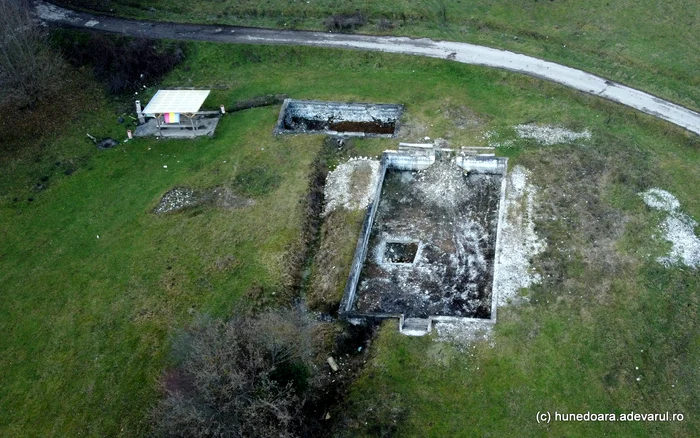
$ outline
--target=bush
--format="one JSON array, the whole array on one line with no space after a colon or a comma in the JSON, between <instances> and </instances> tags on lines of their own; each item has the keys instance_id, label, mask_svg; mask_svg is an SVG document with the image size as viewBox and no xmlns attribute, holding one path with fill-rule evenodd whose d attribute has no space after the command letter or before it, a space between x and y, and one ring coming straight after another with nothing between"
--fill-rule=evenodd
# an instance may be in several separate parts
<instances>
[{"instance_id":1,"label":"bush","mask_svg":"<svg viewBox=\"0 0 700 438\"><path fill-rule=\"evenodd\" d=\"M293 437L300 428L304 398L309 384L312 352L311 343L311 326L300 311L287 310L266 313L256 317L237 317L227 321L203 319L177 337L175 349L180 365L163 377L162 384L165 396L155 411L155 433L170 437L222 437L226 436L265 437Z\"/></svg>"},{"instance_id":2,"label":"bush","mask_svg":"<svg viewBox=\"0 0 700 438\"><path fill-rule=\"evenodd\" d=\"M91 65L97 78L105 83L110 93L116 94L136 91L148 83L154 83L185 59L184 43L169 43L143 38L136 38L106 35L97 33L79 33L68 31L56 32L55 40L70 63L76 66Z\"/></svg>"},{"instance_id":3,"label":"bush","mask_svg":"<svg viewBox=\"0 0 700 438\"><path fill-rule=\"evenodd\" d=\"M98 12L110 12L111 0L54 0L54 3L58 4L58 5L73 9L81 9L93 11Z\"/></svg>"},{"instance_id":4,"label":"bush","mask_svg":"<svg viewBox=\"0 0 700 438\"><path fill-rule=\"evenodd\" d=\"M376 23L377 30L382 31L388 31L394 29L395 26L393 22L384 18L382 18Z\"/></svg>"},{"instance_id":5,"label":"bush","mask_svg":"<svg viewBox=\"0 0 700 438\"><path fill-rule=\"evenodd\" d=\"M324 20L324 24L327 29L332 31L353 30L366 24L367 20L358 10L353 15L336 15L328 17Z\"/></svg>"},{"instance_id":6,"label":"bush","mask_svg":"<svg viewBox=\"0 0 700 438\"><path fill-rule=\"evenodd\" d=\"M20 107L33 106L38 100L53 94L61 87L63 74L63 61L50 48L46 43L45 36L30 16L28 4L23 0L0 0L0 104L8 104Z\"/></svg>"}]
</instances>

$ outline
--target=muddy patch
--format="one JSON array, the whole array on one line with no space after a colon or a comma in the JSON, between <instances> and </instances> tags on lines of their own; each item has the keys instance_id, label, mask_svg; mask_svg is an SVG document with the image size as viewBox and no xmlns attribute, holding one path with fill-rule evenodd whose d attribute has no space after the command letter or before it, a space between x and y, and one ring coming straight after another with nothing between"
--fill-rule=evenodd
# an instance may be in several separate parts
<instances>
[{"instance_id":1,"label":"muddy patch","mask_svg":"<svg viewBox=\"0 0 700 438\"><path fill-rule=\"evenodd\" d=\"M275 130L275 134L298 133L317 133L338 134L356 136L368 136L393 137L397 131L399 119L403 111L403 105L388 104L347 103L292 100L287 99L284 103Z\"/></svg>"},{"instance_id":2,"label":"muddy patch","mask_svg":"<svg viewBox=\"0 0 700 438\"><path fill-rule=\"evenodd\" d=\"M224 187L216 187L198 191L188 187L175 187L164 194L159 203L152 211L155 214L172 213L199 206L203 206L207 205L222 208L239 208L251 205L255 202L250 199L242 197L234 193L231 189Z\"/></svg>"}]
</instances>

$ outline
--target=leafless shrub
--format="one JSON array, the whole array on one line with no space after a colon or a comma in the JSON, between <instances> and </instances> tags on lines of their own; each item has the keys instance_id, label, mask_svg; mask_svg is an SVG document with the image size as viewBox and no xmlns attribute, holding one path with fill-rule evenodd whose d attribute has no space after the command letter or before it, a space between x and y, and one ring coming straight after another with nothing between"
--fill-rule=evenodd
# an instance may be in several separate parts
<instances>
[{"instance_id":1,"label":"leafless shrub","mask_svg":"<svg viewBox=\"0 0 700 438\"><path fill-rule=\"evenodd\" d=\"M383 18L377 22L376 26L379 31L387 31L392 30L395 26L395 24L390 20Z\"/></svg>"},{"instance_id":2,"label":"leafless shrub","mask_svg":"<svg viewBox=\"0 0 700 438\"><path fill-rule=\"evenodd\" d=\"M324 25L328 30L333 31L353 30L366 24L367 20L359 11L357 11L350 15L335 15L328 17L324 20Z\"/></svg>"},{"instance_id":3,"label":"leafless shrub","mask_svg":"<svg viewBox=\"0 0 700 438\"><path fill-rule=\"evenodd\" d=\"M155 431L158 435L172 437L293 437L299 429L300 415L310 375L311 347L311 325L297 309L265 313L257 317L236 317L226 322L203 317L191 328L182 332L176 339L174 349L179 362L178 367L163 377L162 384L165 396L154 413Z\"/></svg>"},{"instance_id":4,"label":"leafless shrub","mask_svg":"<svg viewBox=\"0 0 700 438\"><path fill-rule=\"evenodd\" d=\"M55 33L54 40L61 49L69 62L75 66L91 65L97 78L105 83L110 93L116 94L137 91L145 85L154 83L185 59L184 44L177 42L165 42L142 38L106 35L98 33L81 33L64 31Z\"/></svg>"},{"instance_id":5,"label":"leafless shrub","mask_svg":"<svg viewBox=\"0 0 700 438\"><path fill-rule=\"evenodd\" d=\"M33 21L29 12L29 4L24 0L0 0L0 104L11 104L19 107L32 106L39 100L57 91L62 84L63 63L59 55L53 52L46 43L45 35Z\"/></svg>"},{"instance_id":6,"label":"leafless shrub","mask_svg":"<svg viewBox=\"0 0 700 438\"><path fill-rule=\"evenodd\" d=\"M110 12L111 6L111 0L54 0L53 2L59 5L67 7L72 9L85 10L100 12ZM133 2L134 4L130 6L138 6L138 2ZM128 4L128 2L124 1L120 2ZM120 3L118 0L114 3Z\"/></svg>"}]
</instances>

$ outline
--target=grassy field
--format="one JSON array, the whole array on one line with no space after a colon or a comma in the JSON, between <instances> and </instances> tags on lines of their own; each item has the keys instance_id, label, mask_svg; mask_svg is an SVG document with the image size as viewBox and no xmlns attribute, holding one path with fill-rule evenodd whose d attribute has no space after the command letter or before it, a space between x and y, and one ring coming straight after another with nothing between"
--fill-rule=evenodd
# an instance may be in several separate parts
<instances>
[{"instance_id":1,"label":"grassy field","mask_svg":"<svg viewBox=\"0 0 700 438\"><path fill-rule=\"evenodd\" d=\"M579 3L513 0L503 1L483 0L479 1L439 0L372 1L360 0L336 2L328 0L296 1L277 1L231 0L214 2L202 0L142 1L117 0L109 2L90 2L91 7L128 17L147 19L300 29L325 30L327 18L334 16L350 16L359 12L366 23L353 30L360 33L401 35L470 42L524 53L585 70L618 82L647 91L696 110L700 109L700 77L697 73L700 57L696 48L700 43L696 22L700 22L700 7L697 2L686 0L670 2L618 0L595 0ZM82 0L66 0L66 3L80 4Z\"/></svg>"},{"instance_id":2,"label":"grassy field","mask_svg":"<svg viewBox=\"0 0 700 438\"><path fill-rule=\"evenodd\" d=\"M645 208L636 191L655 186L671 191L690 215L700 220L700 202L694 188L700 186L698 137L644 115L531 78L441 61L390 55L302 48L190 44L188 58L162 85L217 85L206 105L212 107L269 93L285 93L295 98L404 103L408 109L401 139L448 137L454 146L485 144L484 131L508 132L514 124L532 122L590 129L595 139L587 144L545 149L524 141L506 153L535 172L538 185L563 188L547 192L543 206L572 219L539 224L551 247L535 263L547 280L531 291L533 302L501 312L493 343L479 343L465 354L453 346L397 336L394 325L385 326L370 353L372 357L344 406L350 433L372 435L384 417L369 415L367 409L388 399L400 436L522 435L615 433L620 436L697 436L700 351L697 272L658 267L653 258L667 248L652 238L659 216ZM148 414L158 395L157 379L168 364L169 336L201 312L226 316L239 301L267 305L285 302L285 255L297 249L302 220L301 200L307 190L310 165L324 142L321 136L271 136L278 110L275 106L226 115L213 138L190 141L137 140L100 152L84 136L124 138L125 127L115 121L131 103L106 98L85 72L78 72L61 97L21 121L29 130L6 136L0 144L0 329L0 436L142 436L148 432ZM612 425L590 424L535 426L536 410L680 411L687 416L684 423ZM256 200L254 205L239 209L199 208L159 217L150 212L165 191L180 184L202 189L224 185ZM588 240L588 214L599 214L620 233L603 230L608 246L598 247ZM396 139L356 140L355 153L367 157L397 144ZM596 202L596 208L585 208L570 199L578 191L582 199ZM352 217L339 222L352 229L360 221ZM52 121L32 130L31 119ZM564 260L557 251L568 250L577 256ZM366 417L376 421L364 428L361 419ZM601 257L587 257L592 248Z\"/></svg>"}]
</instances>

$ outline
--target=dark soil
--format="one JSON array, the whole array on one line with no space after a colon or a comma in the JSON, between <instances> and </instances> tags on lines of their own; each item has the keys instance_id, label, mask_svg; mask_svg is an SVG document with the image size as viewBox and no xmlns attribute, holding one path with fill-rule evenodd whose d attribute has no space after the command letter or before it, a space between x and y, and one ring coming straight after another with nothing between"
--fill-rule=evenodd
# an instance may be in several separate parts
<instances>
[{"instance_id":1,"label":"dark soil","mask_svg":"<svg viewBox=\"0 0 700 438\"><path fill-rule=\"evenodd\" d=\"M109 149L119 144L119 142L111 138L106 138L101 140L96 143L97 148L102 150Z\"/></svg>"},{"instance_id":2,"label":"dark soil","mask_svg":"<svg viewBox=\"0 0 700 438\"><path fill-rule=\"evenodd\" d=\"M257 97L247 100L234 102L231 107L227 108L227 112L234 112L254 108L276 105L281 104L288 96L285 94L270 94L266 95Z\"/></svg>"},{"instance_id":3,"label":"dark soil","mask_svg":"<svg viewBox=\"0 0 700 438\"><path fill-rule=\"evenodd\" d=\"M384 261L388 263L413 263L418 250L418 243L408 243L392 242L387 244L386 250L384 256Z\"/></svg>"},{"instance_id":4,"label":"dark soil","mask_svg":"<svg viewBox=\"0 0 700 438\"><path fill-rule=\"evenodd\" d=\"M394 134L396 124L393 122L363 122L345 121L335 122L329 120L329 126L330 130L341 132L360 132L376 134Z\"/></svg>"},{"instance_id":5,"label":"dark soil","mask_svg":"<svg viewBox=\"0 0 700 438\"><path fill-rule=\"evenodd\" d=\"M333 372L328 364L324 363L319 371L319 379L313 395L306 400L303 411L305 417L304 428L299 435L305 438L322 438L336 436L335 429L343 422L342 402L346 395L351 383L360 375L368 358L368 352L373 338L377 331L377 325L369 323L364 325L352 325L346 324L335 340L335 344L330 355L338 363L339 371Z\"/></svg>"},{"instance_id":6,"label":"dark soil","mask_svg":"<svg viewBox=\"0 0 700 438\"><path fill-rule=\"evenodd\" d=\"M285 120L284 129L290 131L313 132L333 131L341 133L358 133L358 132L370 134L393 134L396 127L396 122L385 122L375 121L371 122L349 121L346 120L336 121L332 118L324 120L318 120L301 117L291 117L291 121Z\"/></svg>"}]
</instances>

